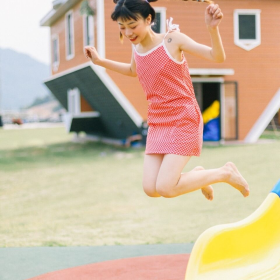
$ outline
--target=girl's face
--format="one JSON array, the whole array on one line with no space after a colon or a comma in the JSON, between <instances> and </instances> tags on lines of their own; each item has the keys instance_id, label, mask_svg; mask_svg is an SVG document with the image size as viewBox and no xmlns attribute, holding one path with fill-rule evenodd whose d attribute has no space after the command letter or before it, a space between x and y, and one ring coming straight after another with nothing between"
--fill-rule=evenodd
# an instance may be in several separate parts
<instances>
[{"instance_id":1,"label":"girl's face","mask_svg":"<svg viewBox=\"0 0 280 280\"><path fill-rule=\"evenodd\" d=\"M123 36L128 38L135 45L140 43L145 37L150 26L151 20L151 16L149 15L147 19L143 19L141 16L136 22L134 19L130 19L125 21L121 19L118 19L117 21L119 25L120 31L123 35Z\"/></svg>"}]
</instances>

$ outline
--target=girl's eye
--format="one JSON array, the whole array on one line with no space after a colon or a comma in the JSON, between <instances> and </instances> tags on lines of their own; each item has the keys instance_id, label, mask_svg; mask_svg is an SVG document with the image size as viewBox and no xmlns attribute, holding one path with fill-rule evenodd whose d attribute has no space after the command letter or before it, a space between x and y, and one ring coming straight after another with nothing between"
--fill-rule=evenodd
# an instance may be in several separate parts
<instances>
[{"instance_id":1,"label":"girl's eye","mask_svg":"<svg viewBox=\"0 0 280 280\"><path fill-rule=\"evenodd\" d=\"M130 27L130 29L134 29L138 26L133 26L135 27ZM120 28L120 30L125 30L127 28Z\"/></svg>"}]
</instances>

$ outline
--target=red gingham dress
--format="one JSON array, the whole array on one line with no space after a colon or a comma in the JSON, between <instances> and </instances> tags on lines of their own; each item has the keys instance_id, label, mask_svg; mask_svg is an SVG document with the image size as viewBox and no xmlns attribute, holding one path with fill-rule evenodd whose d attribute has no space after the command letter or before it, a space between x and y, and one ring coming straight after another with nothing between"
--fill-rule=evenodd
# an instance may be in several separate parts
<instances>
[{"instance_id":1,"label":"red gingham dress","mask_svg":"<svg viewBox=\"0 0 280 280\"><path fill-rule=\"evenodd\" d=\"M185 156L199 156L202 148L203 126L203 122L200 110L196 100L194 91L189 72L187 61L182 53L182 60L180 63L172 57L168 51L163 40L163 42L146 53L138 53L134 47L134 55L138 77L149 102L147 123L149 125L146 148L146 154L175 154Z\"/></svg>"}]
</instances>

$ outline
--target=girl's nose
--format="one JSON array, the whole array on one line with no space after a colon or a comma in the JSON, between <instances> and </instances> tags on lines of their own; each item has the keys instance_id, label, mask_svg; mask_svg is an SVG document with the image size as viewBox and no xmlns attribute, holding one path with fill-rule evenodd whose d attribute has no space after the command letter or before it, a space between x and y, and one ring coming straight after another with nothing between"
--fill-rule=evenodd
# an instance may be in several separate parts
<instances>
[{"instance_id":1,"label":"girl's nose","mask_svg":"<svg viewBox=\"0 0 280 280\"><path fill-rule=\"evenodd\" d=\"M133 32L129 29L126 29L125 33L127 37L131 36Z\"/></svg>"}]
</instances>

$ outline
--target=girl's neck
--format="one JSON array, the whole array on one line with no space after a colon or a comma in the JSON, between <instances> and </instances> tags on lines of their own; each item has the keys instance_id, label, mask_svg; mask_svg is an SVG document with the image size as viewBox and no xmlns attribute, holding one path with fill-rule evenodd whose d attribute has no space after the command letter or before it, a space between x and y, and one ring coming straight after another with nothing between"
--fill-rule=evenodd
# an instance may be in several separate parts
<instances>
[{"instance_id":1,"label":"girl's neck","mask_svg":"<svg viewBox=\"0 0 280 280\"><path fill-rule=\"evenodd\" d=\"M161 39L161 34L156 34L158 33L152 32L154 31L150 28L145 37L139 44L140 48L143 49L148 49L152 47L153 47L158 44Z\"/></svg>"}]
</instances>

